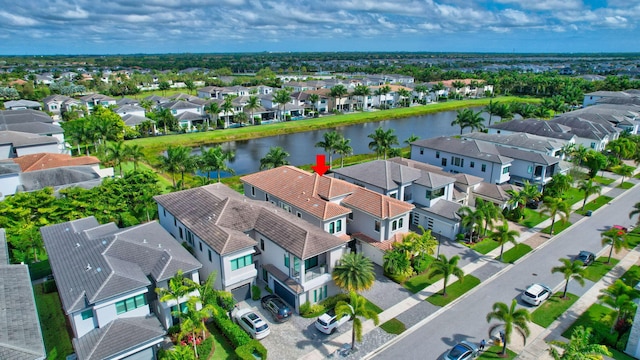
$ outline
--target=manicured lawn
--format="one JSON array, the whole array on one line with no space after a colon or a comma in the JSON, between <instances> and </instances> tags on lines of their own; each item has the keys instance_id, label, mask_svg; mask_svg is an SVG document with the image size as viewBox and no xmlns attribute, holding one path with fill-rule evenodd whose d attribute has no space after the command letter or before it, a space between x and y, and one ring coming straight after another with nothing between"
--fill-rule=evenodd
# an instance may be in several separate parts
<instances>
[{"instance_id":1,"label":"manicured lawn","mask_svg":"<svg viewBox=\"0 0 640 360\"><path fill-rule=\"evenodd\" d=\"M383 310L379 307L365 298L366 302L365 306L368 310L376 312L378 314L380 314Z\"/></svg>"},{"instance_id":2,"label":"manicured lawn","mask_svg":"<svg viewBox=\"0 0 640 360\"><path fill-rule=\"evenodd\" d=\"M574 330L578 326L589 327L593 328L597 326L607 328L607 333L613 320L614 310L608 307L596 303L590 306L566 331L562 333L562 336L569 339Z\"/></svg>"},{"instance_id":3,"label":"manicured lawn","mask_svg":"<svg viewBox=\"0 0 640 360\"><path fill-rule=\"evenodd\" d=\"M634 248L640 244L640 234L635 230L640 228L639 226L638 228L636 228L632 231L627 234L626 238L630 248Z\"/></svg>"},{"instance_id":4,"label":"manicured lawn","mask_svg":"<svg viewBox=\"0 0 640 360\"><path fill-rule=\"evenodd\" d=\"M485 349L477 359L505 359L509 360L514 359L517 355L517 354L507 348L507 357L503 357L499 354L502 352L502 346L493 346L485 348Z\"/></svg>"},{"instance_id":5,"label":"manicured lawn","mask_svg":"<svg viewBox=\"0 0 640 360\"><path fill-rule=\"evenodd\" d=\"M404 323L395 318L392 319L380 325L380 329L381 328L386 332L390 334L396 334L396 335L400 334L406 330L406 327Z\"/></svg>"},{"instance_id":6,"label":"manicured lawn","mask_svg":"<svg viewBox=\"0 0 640 360\"><path fill-rule=\"evenodd\" d=\"M441 279L443 275L431 276L429 269L423 273L415 276L409 279L403 283L403 287L415 294L419 292L425 288Z\"/></svg>"},{"instance_id":7,"label":"manicured lawn","mask_svg":"<svg viewBox=\"0 0 640 360\"><path fill-rule=\"evenodd\" d=\"M502 261L505 263L513 263L520 258L529 252L532 251L531 247L525 244L520 243L512 248L504 252Z\"/></svg>"},{"instance_id":8,"label":"manicured lawn","mask_svg":"<svg viewBox=\"0 0 640 360\"><path fill-rule=\"evenodd\" d=\"M608 196L602 195L595 199L586 203L584 210L579 210L575 212L582 215L586 215L587 211L594 211L606 204L614 198Z\"/></svg>"},{"instance_id":9,"label":"manicured lawn","mask_svg":"<svg viewBox=\"0 0 640 360\"><path fill-rule=\"evenodd\" d=\"M595 176L593 179L593 181L604 185L608 185L615 181L614 179L604 177L600 176Z\"/></svg>"},{"instance_id":10,"label":"manicured lawn","mask_svg":"<svg viewBox=\"0 0 640 360\"><path fill-rule=\"evenodd\" d=\"M499 246L497 242L488 238L485 239L471 246L470 247L474 250L484 255L485 255L493 250Z\"/></svg>"},{"instance_id":11,"label":"manicured lawn","mask_svg":"<svg viewBox=\"0 0 640 360\"><path fill-rule=\"evenodd\" d=\"M230 345L226 339L212 323L211 324L207 324L207 328L214 340L214 351L212 357L210 357L210 360L214 360L237 359L235 351L232 345Z\"/></svg>"},{"instance_id":12,"label":"manicured lawn","mask_svg":"<svg viewBox=\"0 0 640 360\"><path fill-rule=\"evenodd\" d=\"M531 313L533 322L545 328L549 326L554 321L564 313L578 298L575 294L567 293L567 299L562 299L562 292L559 293L555 294Z\"/></svg>"},{"instance_id":13,"label":"manicured lawn","mask_svg":"<svg viewBox=\"0 0 640 360\"><path fill-rule=\"evenodd\" d=\"M625 181L617 186L617 188L626 189L624 190L632 188L634 185L633 183L627 182Z\"/></svg>"},{"instance_id":14,"label":"manicured lawn","mask_svg":"<svg viewBox=\"0 0 640 360\"><path fill-rule=\"evenodd\" d=\"M568 190L562 195L562 199L572 205L580 201L584 198L584 193L578 189L573 187Z\"/></svg>"},{"instance_id":15,"label":"manicured lawn","mask_svg":"<svg viewBox=\"0 0 640 360\"><path fill-rule=\"evenodd\" d=\"M458 281L448 284L447 289L447 296L445 297L442 296L442 291L432 295L425 300L436 306L445 306L457 298L473 288L479 284L480 284L480 280L472 275L467 275L463 277L463 282Z\"/></svg>"},{"instance_id":16,"label":"manicured lawn","mask_svg":"<svg viewBox=\"0 0 640 360\"><path fill-rule=\"evenodd\" d=\"M640 280L640 266L636 265L633 265L619 278L626 284L633 287L637 285Z\"/></svg>"},{"instance_id":17,"label":"manicured lawn","mask_svg":"<svg viewBox=\"0 0 640 360\"><path fill-rule=\"evenodd\" d=\"M48 260L44 260L36 263L32 263L28 265L31 280L41 279L53 273Z\"/></svg>"},{"instance_id":18,"label":"manicured lawn","mask_svg":"<svg viewBox=\"0 0 640 360\"><path fill-rule=\"evenodd\" d=\"M570 221L556 220L553 230L554 230L554 235L558 234L573 224ZM550 225L548 226L542 230L542 233L550 234L551 225Z\"/></svg>"},{"instance_id":19,"label":"manicured lawn","mask_svg":"<svg viewBox=\"0 0 640 360\"><path fill-rule=\"evenodd\" d=\"M54 352L59 360L74 352L71 342L71 338L68 330L66 326L66 320L63 313L58 293L54 292L45 294L43 291L43 284L33 285L34 290L36 305L43 334L46 353L50 355Z\"/></svg>"},{"instance_id":20,"label":"manicured lawn","mask_svg":"<svg viewBox=\"0 0 640 360\"><path fill-rule=\"evenodd\" d=\"M630 356L622 352L615 349L616 348L608 347L609 351L612 353L613 357L613 359L620 360L636 360L636 358Z\"/></svg>"},{"instance_id":21,"label":"manicured lawn","mask_svg":"<svg viewBox=\"0 0 640 360\"><path fill-rule=\"evenodd\" d=\"M525 208L523 217L518 223L525 226L529 228L533 228L534 227L543 221L549 218L549 216L545 214L541 214L539 211L535 211L529 208Z\"/></svg>"},{"instance_id":22,"label":"manicured lawn","mask_svg":"<svg viewBox=\"0 0 640 360\"><path fill-rule=\"evenodd\" d=\"M610 265L606 263L608 257L603 256L598 258L590 265L585 268L585 279L589 280L593 282L597 282L617 264L620 261L612 257Z\"/></svg>"}]
</instances>

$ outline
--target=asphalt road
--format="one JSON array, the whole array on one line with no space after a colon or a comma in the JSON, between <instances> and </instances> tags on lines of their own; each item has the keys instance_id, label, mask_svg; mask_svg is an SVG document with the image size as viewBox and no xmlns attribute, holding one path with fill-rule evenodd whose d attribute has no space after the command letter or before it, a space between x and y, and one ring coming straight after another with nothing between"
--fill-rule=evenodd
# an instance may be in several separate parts
<instances>
[{"instance_id":1,"label":"asphalt road","mask_svg":"<svg viewBox=\"0 0 640 360\"><path fill-rule=\"evenodd\" d=\"M616 223L628 227L634 223L628 218L628 214L634 204L640 201L640 189L634 188L613 200L610 204L603 207L590 217L583 220L534 251L515 265L508 267L496 276L482 284L454 305L414 331L409 331L395 339L390 345L375 355L374 359L438 359L448 349L456 343L464 339L478 344L482 338L487 339L489 326L486 320L486 314L491 311L492 305L496 302L511 303L512 299L517 298L520 305L525 306L520 300L520 293L531 283L543 283L557 290L562 290L563 278L561 274L551 274L551 268L561 264L557 259L575 256L579 250L588 250L600 255L608 255L609 247L602 249L600 233ZM569 292L581 296L593 283L586 282L584 289L572 281L569 285Z\"/></svg>"}]
</instances>

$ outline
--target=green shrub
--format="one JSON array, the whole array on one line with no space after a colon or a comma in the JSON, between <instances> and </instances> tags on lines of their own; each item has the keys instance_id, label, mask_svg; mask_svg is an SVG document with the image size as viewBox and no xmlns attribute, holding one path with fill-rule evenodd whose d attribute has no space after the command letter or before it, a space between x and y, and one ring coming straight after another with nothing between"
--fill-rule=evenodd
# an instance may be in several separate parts
<instances>
[{"instance_id":1,"label":"green shrub","mask_svg":"<svg viewBox=\"0 0 640 360\"><path fill-rule=\"evenodd\" d=\"M271 290L269 286L265 286L265 292L266 290L269 294L273 294L273 290L272 289Z\"/></svg>"},{"instance_id":2,"label":"green shrub","mask_svg":"<svg viewBox=\"0 0 640 360\"><path fill-rule=\"evenodd\" d=\"M57 288L55 280L48 280L43 283L43 292L46 294L50 293L57 292Z\"/></svg>"},{"instance_id":3,"label":"green shrub","mask_svg":"<svg viewBox=\"0 0 640 360\"><path fill-rule=\"evenodd\" d=\"M233 321L227 316L227 312L223 309L217 305L213 305L215 310L212 317L213 322L223 335L228 339L231 344L235 347L241 346L247 344L251 339L249 335Z\"/></svg>"},{"instance_id":4,"label":"green shrub","mask_svg":"<svg viewBox=\"0 0 640 360\"><path fill-rule=\"evenodd\" d=\"M214 341L214 340L213 336L209 336L208 338L199 345L197 345L197 349L199 357L204 358L208 358L209 355L213 349Z\"/></svg>"},{"instance_id":5,"label":"green shrub","mask_svg":"<svg viewBox=\"0 0 640 360\"><path fill-rule=\"evenodd\" d=\"M172 326L167 330L168 335L171 336L176 334L180 332L180 326L181 325L177 324Z\"/></svg>"},{"instance_id":6,"label":"green shrub","mask_svg":"<svg viewBox=\"0 0 640 360\"><path fill-rule=\"evenodd\" d=\"M350 301L349 295L344 293L339 293L339 294L329 297L319 303L324 306L324 308L328 310L330 309L334 309L336 305L339 301L343 301L348 302Z\"/></svg>"},{"instance_id":7,"label":"green shrub","mask_svg":"<svg viewBox=\"0 0 640 360\"><path fill-rule=\"evenodd\" d=\"M309 318L318 316L325 312L326 310L325 306L324 306L320 304L310 304L308 301L301 305L300 310L300 314L302 317Z\"/></svg>"},{"instance_id":8,"label":"green shrub","mask_svg":"<svg viewBox=\"0 0 640 360\"><path fill-rule=\"evenodd\" d=\"M415 272L415 273L419 274L424 272L428 267L431 262L430 258L426 256L420 256L414 259L413 267Z\"/></svg>"},{"instance_id":9,"label":"green shrub","mask_svg":"<svg viewBox=\"0 0 640 360\"><path fill-rule=\"evenodd\" d=\"M218 306L227 311L227 312L232 310L235 304L235 301L232 294L228 292L224 291L217 291L216 296L217 294L217 298Z\"/></svg>"},{"instance_id":10,"label":"green shrub","mask_svg":"<svg viewBox=\"0 0 640 360\"><path fill-rule=\"evenodd\" d=\"M258 355L262 359L267 359L267 349L258 341L254 339L247 344L236 348L235 352L238 357L243 360L255 360L254 353Z\"/></svg>"},{"instance_id":11,"label":"green shrub","mask_svg":"<svg viewBox=\"0 0 640 360\"><path fill-rule=\"evenodd\" d=\"M253 300L259 300L261 297L261 290L259 286L255 285L253 285L251 289L252 297Z\"/></svg>"},{"instance_id":12,"label":"green shrub","mask_svg":"<svg viewBox=\"0 0 640 360\"><path fill-rule=\"evenodd\" d=\"M305 317L306 315L310 313L311 305L309 301L304 302L306 303L301 304L299 309L301 316Z\"/></svg>"}]
</instances>

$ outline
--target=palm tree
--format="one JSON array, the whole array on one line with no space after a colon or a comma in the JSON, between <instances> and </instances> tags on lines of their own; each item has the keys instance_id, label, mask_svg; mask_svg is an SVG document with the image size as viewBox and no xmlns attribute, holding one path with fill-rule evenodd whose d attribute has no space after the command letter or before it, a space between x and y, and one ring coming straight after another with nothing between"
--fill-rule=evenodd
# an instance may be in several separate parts
<instances>
[{"instance_id":1,"label":"palm tree","mask_svg":"<svg viewBox=\"0 0 640 360\"><path fill-rule=\"evenodd\" d=\"M318 111L317 104L320 99L319 95L317 94L310 94L308 100L309 98L309 102L313 105L313 109L316 111Z\"/></svg>"},{"instance_id":2,"label":"palm tree","mask_svg":"<svg viewBox=\"0 0 640 360\"><path fill-rule=\"evenodd\" d=\"M331 88L330 92L330 96L334 98L336 102L336 106L335 110L338 111L339 102L341 102L341 98L345 96L348 92L348 91L345 86L341 84L338 84Z\"/></svg>"},{"instance_id":3,"label":"palm tree","mask_svg":"<svg viewBox=\"0 0 640 360\"><path fill-rule=\"evenodd\" d=\"M233 111L234 107L233 102L233 98L235 98L231 95L227 95L224 99L224 100L220 107L224 114L225 118L225 128L228 128L230 123L230 119L228 113L234 112Z\"/></svg>"},{"instance_id":4,"label":"palm tree","mask_svg":"<svg viewBox=\"0 0 640 360\"><path fill-rule=\"evenodd\" d=\"M289 163L287 159L289 157L289 153L285 151L282 147L277 146L273 147L270 147L269 151L264 157L260 159L260 170L274 168L285 165L288 165Z\"/></svg>"},{"instance_id":5,"label":"palm tree","mask_svg":"<svg viewBox=\"0 0 640 360\"><path fill-rule=\"evenodd\" d=\"M539 190L537 185L535 184L531 184L527 181L525 181L524 185L521 191L524 197L525 203L525 205L531 201L535 201L539 200L542 195Z\"/></svg>"},{"instance_id":6,"label":"palm tree","mask_svg":"<svg viewBox=\"0 0 640 360\"><path fill-rule=\"evenodd\" d=\"M608 257L607 264L609 264L614 250L617 253L624 248L628 248L629 246L625 235L626 235L623 231L615 228L611 228L601 233L602 241L602 245L605 246L610 245L610 252Z\"/></svg>"},{"instance_id":7,"label":"palm tree","mask_svg":"<svg viewBox=\"0 0 640 360\"><path fill-rule=\"evenodd\" d=\"M208 112L213 118L215 124L216 124L214 128L217 127L217 122L219 114L221 110L221 109L218 103L214 101L212 101L206 108L206 112Z\"/></svg>"},{"instance_id":8,"label":"palm tree","mask_svg":"<svg viewBox=\"0 0 640 360\"><path fill-rule=\"evenodd\" d=\"M518 231L509 229L508 221L503 220L503 224L495 227L493 232L490 234L490 238L498 243L501 247L499 258L501 262L503 259L503 254L504 246L507 242L511 242L515 245L517 244L516 239L520 234Z\"/></svg>"},{"instance_id":9,"label":"palm tree","mask_svg":"<svg viewBox=\"0 0 640 360\"><path fill-rule=\"evenodd\" d=\"M526 338L530 332L528 324L531 320L531 314L524 308L517 309L517 300L513 299L510 307L504 303L498 302L493 304L492 311L486 315L487 322L491 322L494 319L502 323L492 326L490 331L494 330L499 327L504 327L504 342L501 354L506 355L507 346L511 339L511 336L514 329L522 335L526 344Z\"/></svg>"},{"instance_id":10,"label":"palm tree","mask_svg":"<svg viewBox=\"0 0 640 360\"><path fill-rule=\"evenodd\" d=\"M622 280L617 279L614 284L606 288L601 289L601 294L598 296L599 302L607 305L616 311L616 318L612 326L612 331L614 330L620 318L621 319L626 319L633 314L634 314L637 306L634 300L638 299L640 296L640 292L634 288L625 284Z\"/></svg>"},{"instance_id":11,"label":"palm tree","mask_svg":"<svg viewBox=\"0 0 640 360\"><path fill-rule=\"evenodd\" d=\"M375 151L378 159L380 155L383 155L385 160L387 159L387 154L392 147L399 144L397 136L394 133L394 129L391 128L385 131L382 127L378 127L374 133L368 135L367 137L373 140L368 144L370 150Z\"/></svg>"},{"instance_id":12,"label":"palm tree","mask_svg":"<svg viewBox=\"0 0 640 360\"><path fill-rule=\"evenodd\" d=\"M511 189L509 189L505 192L511 196L507 202L508 205L512 207L517 207L521 209L525 207L527 199L527 195L521 190L519 191Z\"/></svg>"},{"instance_id":13,"label":"palm tree","mask_svg":"<svg viewBox=\"0 0 640 360\"><path fill-rule=\"evenodd\" d=\"M355 341L362 341L362 322L360 317L373 320L375 325L379 324L378 314L374 311L369 309L366 305L366 300L364 297L360 296L354 291L350 291L350 302L339 301L336 305L335 309L336 317L341 318L344 316L348 316L353 320L351 349L354 349Z\"/></svg>"},{"instance_id":14,"label":"palm tree","mask_svg":"<svg viewBox=\"0 0 640 360\"><path fill-rule=\"evenodd\" d=\"M159 158L161 163L160 168L172 174L172 180L174 189L176 185L175 173L179 172L183 163L187 161L190 153L190 148L181 145L176 146L170 145L167 149L166 156L160 156Z\"/></svg>"},{"instance_id":15,"label":"palm tree","mask_svg":"<svg viewBox=\"0 0 640 360\"><path fill-rule=\"evenodd\" d=\"M640 202L634 204L633 209L629 214L629 219L636 215L640 215ZM640 217L639 217L636 222L636 224L640 223Z\"/></svg>"},{"instance_id":16,"label":"palm tree","mask_svg":"<svg viewBox=\"0 0 640 360\"><path fill-rule=\"evenodd\" d=\"M402 88L401 88L397 91L400 101L400 103L407 107L410 105L409 98L411 97L411 93L409 90Z\"/></svg>"},{"instance_id":17,"label":"palm tree","mask_svg":"<svg viewBox=\"0 0 640 360\"><path fill-rule=\"evenodd\" d=\"M476 209L477 210L473 210L467 206L462 206L458 211L458 213L461 218L460 224L464 229L468 229L470 236L470 242L473 242L473 234L476 233L479 235L484 222L484 214Z\"/></svg>"},{"instance_id":18,"label":"palm tree","mask_svg":"<svg viewBox=\"0 0 640 360\"><path fill-rule=\"evenodd\" d=\"M622 185L625 181L625 177L630 177L634 174L635 167L629 165L623 164L613 167L612 171L617 175L621 176L622 177L621 182Z\"/></svg>"},{"instance_id":19,"label":"palm tree","mask_svg":"<svg viewBox=\"0 0 640 360\"><path fill-rule=\"evenodd\" d=\"M569 259L565 258L561 258L560 260L564 265L553 267L551 270L552 273L562 273L564 277L565 281L565 285L563 294L562 298L567 299L566 297L569 281L572 279L576 280L581 286L584 286L584 276L586 276L586 270L583 265L580 261L573 261Z\"/></svg>"},{"instance_id":20,"label":"palm tree","mask_svg":"<svg viewBox=\"0 0 640 360\"><path fill-rule=\"evenodd\" d=\"M493 226L493 221L498 219L503 218L502 213L498 207L493 203L489 201L485 201L481 198L477 198L475 203L476 208L483 216L484 224L484 228L483 235L486 235L489 225Z\"/></svg>"},{"instance_id":21,"label":"palm tree","mask_svg":"<svg viewBox=\"0 0 640 360\"><path fill-rule=\"evenodd\" d=\"M378 108L382 108L381 103L381 99L383 95L385 95L383 90L381 89L383 88L379 88L375 90L374 90L373 94L375 95L373 96L378 96Z\"/></svg>"},{"instance_id":22,"label":"palm tree","mask_svg":"<svg viewBox=\"0 0 640 360\"><path fill-rule=\"evenodd\" d=\"M357 292L368 289L372 286L375 279L372 261L360 254L350 253L342 256L342 257L335 266L332 275L332 277L337 286L345 290Z\"/></svg>"},{"instance_id":23,"label":"palm tree","mask_svg":"<svg viewBox=\"0 0 640 360\"><path fill-rule=\"evenodd\" d=\"M612 356L606 345L595 344L593 343L594 339L592 335L592 329L581 326L577 326L573 331L570 339L568 343L556 340L550 341L551 346L548 350L551 356L556 360L604 360L603 355L608 356ZM562 355L561 355L556 347L558 347L563 350Z\"/></svg>"},{"instance_id":24,"label":"palm tree","mask_svg":"<svg viewBox=\"0 0 640 360\"><path fill-rule=\"evenodd\" d=\"M107 161L113 161L115 167L119 168L120 177L122 177L122 162L126 160L127 152L123 141L119 141L117 142L109 143L107 147L106 158L107 156Z\"/></svg>"},{"instance_id":25,"label":"palm tree","mask_svg":"<svg viewBox=\"0 0 640 360\"><path fill-rule=\"evenodd\" d=\"M457 254L448 260L444 254L440 254L438 257L431 265L433 268L431 275L433 276L442 274L444 283L443 284L443 289L442 296L445 297L447 296L446 290L448 281L450 276L455 275L462 284L464 277L464 271L458 266L458 262L460 258Z\"/></svg>"},{"instance_id":26,"label":"palm tree","mask_svg":"<svg viewBox=\"0 0 640 360\"><path fill-rule=\"evenodd\" d=\"M244 107L246 110L250 111L251 117L251 124L253 125L255 124L254 111L260 108L261 106L260 99L256 96L250 96L247 103Z\"/></svg>"},{"instance_id":27,"label":"palm tree","mask_svg":"<svg viewBox=\"0 0 640 360\"><path fill-rule=\"evenodd\" d=\"M126 155L128 160L132 161L134 164L134 171L137 171L138 164L140 160L144 159L144 153L141 145L135 144L131 144L133 145L126 145L125 148Z\"/></svg>"},{"instance_id":28,"label":"palm tree","mask_svg":"<svg viewBox=\"0 0 640 360\"><path fill-rule=\"evenodd\" d=\"M402 244L408 244L408 248L411 258L415 258L420 257L427 255L434 255L436 248L439 243L432 234L430 229L425 229L422 225L418 225L419 232L411 232L404 237Z\"/></svg>"},{"instance_id":29,"label":"palm tree","mask_svg":"<svg viewBox=\"0 0 640 360\"><path fill-rule=\"evenodd\" d=\"M499 102L493 102L493 100L490 100L489 104L487 104L483 110L489 114L488 125L489 127L491 124L492 120L492 116L497 114L498 110Z\"/></svg>"},{"instance_id":30,"label":"palm tree","mask_svg":"<svg viewBox=\"0 0 640 360\"><path fill-rule=\"evenodd\" d=\"M364 107L366 97L370 96L371 95L371 91L369 87L365 85L357 85L353 91L353 95L360 97L362 100L360 108L362 110L364 110L365 106Z\"/></svg>"},{"instance_id":31,"label":"palm tree","mask_svg":"<svg viewBox=\"0 0 640 360\"><path fill-rule=\"evenodd\" d=\"M193 281L189 278L184 276L182 270L178 270L174 276L168 280L168 288L158 287L154 290L158 295L159 301L166 302L175 301L178 305L189 300L188 296L198 288L198 284ZM180 306L178 306L178 310L180 310Z\"/></svg>"},{"instance_id":32,"label":"palm tree","mask_svg":"<svg viewBox=\"0 0 640 360\"><path fill-rule=\"evenodd\" d=\"M235 174L234 170L227 165L227 161L233 159L235 156L234 152L229 150L227 151L223 150L221 146L215 146L205 150L202 146L201 148L200 163L200 170L207 172L207 183L210 179L210 171L216 171L217 173L218 182L220 182L221 178L220 174L222 170L231 174Z\"/></svg>"},{"instance_id":33,"label":"palm tree","mask_svg":"<svg viewBox=\"0 0 640 360\"><path fill-rule=\"evenodd\" d=\"M411 143L416 141L420 139L420 137L419 136L412 133L404 142L405 144L410 146Z\"/></svg>"},{"instance_id":34,"label":"palm tree","mask_svg":"<svg viewBox=\"0 0 640 360\"><path fill-rule=\"evenodd\" d=\"M589 152L590 149L588 149L581 144L572 149L570 156L572 160L572 162L577 162L577 166L582 166L587 160L587 156Z\"/></svg>"},{"instance_id":35,"label":"palm tree","mask_svg":"<svg viewBox=\"0 0 640 360\"><path fill-rule=\"evenodd\" d=\"M567 221L571 211L571 207L569 203L560 198L546 196L543 201L542 212L544 214L548 214L552 218L552 222L549 235L553 235L554 226L556 221L556 216L560 214L560 219L563 221Z\"/></svg>"},{"instance_id":36,"label":"palm tree","mask_svg":"<svg viewBox=\"0 0 640 360\"><path fill-rule=\"evenodd\" d=\"M280 117L280 121L283 121L284 115L284 108L287 103L291 102L291 94L288 90L284 89L275 92L274 96L272 101L278 106Z\"/></svg>"},{"instance_id":37,"label":"palm tree","mask_svg":"<svg viewBox=\"0 0 640 360\"><path fill-rule=\"evenodd\" d=\"M342 137L336 147L335 152L341 156L341 167L345 166L344 165L344 160L345 156L349 156L353 154L353 149L351 145L350 144L351 139L349 139Z\"/></svg>"},{"instance_id":38,"label":"palm tree","mask_svg":"<svg viewBox=\"0 0 640 360\"><path fill-rule=\"evenodd\" d=\"M578 189L584 192L584 197L582 206L581 210L584 211L586 204L587 201L590 195L595 194L600 194L602 189L602 187L596 184L594 184L592 179L588 179L586 180L581 180L578 185Z\"/></svg>"},{"instance_id":39,"label":"palm tree","mask_svg":"<svg viewBox=\"0 0 640 360\"><path fill-rule=\"evenodd\" d=\"M323 135L323 140L316 143L315 147L323 148L325 152L329 154L329 167L331 168L333 163L332 159L333 155L337 152L336 150L341 140L342 136L338 131L334 130L333 131L325 132Z\"/></svg>"},{"instance_id":40,"label":"palm tree","mask_svg":"<svg viewBox=\"0 0 640 360\"><path fill-rule=\"evenodd\" d=\"M459 126L460 128L460 135L462 135L463 131L463 129L467 127L468 121L470 115L473 111L469 109L461 109L456 111L457 115L455 119L451 122L451 126Z\"/></svg>"},{"instance_id":41,"label":"palm tree","mask_svg":"<svg viewBox=\"0 0 640 360\"><path fill-rule=\"evenodd\" d=\"M392 91L390 86L389 85L385 85L380 88L381 92L381 94L385 96L385 108L387 107L386 100L386 95L390 93Z\"/></svg>"},{"instance_id":42,"label":"palm tree","mask_svg":"<svg viewBox=\"0 0 640 360\"><path fill-rule=\"evenodd\" d=\"M383 257L383 268L386 273L392 275L400 276L406 278L413 275L413 269L411 265L411 260L407 253L404 249L398 248L393 248L395 249L386 251ZM401 243L393 243L395 245Z\"/></svg>"},{"instance_id":43,"label":"palm tree","mask_svg":"<svg viewBox=\"0 0 640 360\"><path fill-rule=\"evenodd\" d=\"M209 314L201 309L202 310L197 310L196 306L196 302L188 301L186 304L186 311L181 311L180 307L172 312L173 315L181 319L179 338L182 340L186 337L190 337L194 353L196 359L199 358L197 350L197 338L196 334L201 331L204 340L206 327L204 321Z\"/></svg>"}]
</instances>

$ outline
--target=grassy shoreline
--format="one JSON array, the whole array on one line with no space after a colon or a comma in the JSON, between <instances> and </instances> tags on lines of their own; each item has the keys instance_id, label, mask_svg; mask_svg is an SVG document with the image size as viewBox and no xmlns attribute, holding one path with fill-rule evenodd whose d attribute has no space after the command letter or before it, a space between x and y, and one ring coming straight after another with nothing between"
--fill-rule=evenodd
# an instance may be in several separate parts
<instances>
[{"instance_id":1,"label":"grassy shoreline","mask_svg":"<svg viewBox=\"0 0 640 360\"><path fill-rule=\"evenodd\" d=\"M486 106L491 100L506 103L520 102L537 103L539 99L508 96L509 97L487 98L469 100L451 101L428 105L377 111L328 116L312 119L237 128L194 133L159 136L128 140L127 143L141 145L147 161L152 165L156 162L155 157L171 145L182 145L192 147L202 146L231 141L247 140L256 138L331 128L369 122L387 120L454 110L462 108Z\"/></svg>"}]
</instances>

